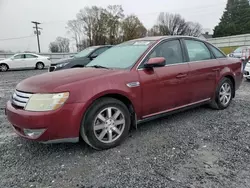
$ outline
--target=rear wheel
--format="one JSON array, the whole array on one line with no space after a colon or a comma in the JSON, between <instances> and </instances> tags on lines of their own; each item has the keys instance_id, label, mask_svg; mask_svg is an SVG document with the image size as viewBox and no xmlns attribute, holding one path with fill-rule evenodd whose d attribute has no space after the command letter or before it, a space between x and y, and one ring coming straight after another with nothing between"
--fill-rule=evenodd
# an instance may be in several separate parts
<instances>
[{"instance_id":1,"label":"rear wheel","mask_svg":"<svg viewBox=\"0 0 250 188\"><path fill-rule=\"evenodd\" d=\"M0 64L0 71L5 72L8 70L8 66L5 64Z\"/></svg>"},{"instance_id":2,"label":"rear wheel","mask_svg":"<svg viewBox=\"0 0 250 188\"><path fill-rule=\"evenodd\" d=\"M44 64L42 62L38 62L36 65L36 69L39 69L40 70L44 68Z\"/></svg>"},{"instance_id":3,"label":"rear wheel","mask_svg":"<svg viewBox=\"0 0 250 188\"><path fill-rule=\"evenodd\" d=\"M129 130L131 121L129 112L125 104L118 100L113 98L101 98L94 102L87 112L82 123L80 132L82 137L84 141L92 147L99 150L108 149L117 146L127 137Z\"/></svg>"},{"instance_id":4,"label":"rear wheel","mask_svg":"<svg viewBox=\"0 0 250 188\"><path fill-rule=\"evenodd\" d=\"M212 102L210 107L221 110L225 109L229 106L231 102L233 97L234 89L233 85L230 79L228 78L223 78L219 83L217 87L215 97Z\"/></svg>"}]
</instances>

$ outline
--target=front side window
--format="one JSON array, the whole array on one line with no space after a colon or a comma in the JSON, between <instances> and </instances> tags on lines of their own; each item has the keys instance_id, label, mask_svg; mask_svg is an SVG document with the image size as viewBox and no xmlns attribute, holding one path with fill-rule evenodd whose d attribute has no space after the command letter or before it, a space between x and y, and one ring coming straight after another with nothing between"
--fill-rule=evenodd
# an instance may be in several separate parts
<instances>
[{"instance_id":1,"label":"front side window","mask_svg":"<svg viewBox=\"0 0 250 188\"><path fill-rule=\"evenodd\" d=\"M166 60L166 64L173 64L182 63L183 61L183 57L182 52L181 45L179 40L171 40L173 41L168 41L158 45L151 53L148 58L160 57L164 57Z\"/></svg>"},{"instance_id":2,"label":"front side window","mask_svg":"<svg viewBox=\"0 0 250 188\"><path fill-rule=\"evenodd\" d=\"M213 46L209 44L208 44L214 54L216 58L225 58L225 55L223 53Z\"/></svg>"},{"instance_id":3,"label":"front side window","mask_svg":"<svg viewBox=\"0 0 250 188\"><path fill-rule=\"evenodd\" d=\"M17 54L19 55L15 55L14 58L15 59L21 59L25 58L24 55L25 54Z\"/></svg>"},{"instance_id":4,"label":"front side window","mask_svg":"<svg viewBox=\"0 0 250 188\"><path fill-rule=\"evenodd\" d=\"M190 40L185 40L186 45L190 61L200 61L207 60L212 58L211 54L209 50L204 43L200 41Z\"/></svg>"},{"instance_id":5,"label":"front side window","mask_svg":"<svg viewBox=\"0 0 250 188\"><path fill-rule=\"evenodd\" d=\"M115 46L111 48L104 53L103 53L96 58L87 65L86 67L96 66L101 66L109 68L115 68L122 69L131 68L137 61L141 56L149 47L154 41L129 41Z\"/></svg>"},{"instance_id":6,"label":"front side window","mask_svg":"<svg viewBox=\"0 0 250 188\"><path fill-rule=\"evenodd\" d=\"M37 56L30 54L25 54L25 58L37 58Z\"/></svg>"}]
</instances>

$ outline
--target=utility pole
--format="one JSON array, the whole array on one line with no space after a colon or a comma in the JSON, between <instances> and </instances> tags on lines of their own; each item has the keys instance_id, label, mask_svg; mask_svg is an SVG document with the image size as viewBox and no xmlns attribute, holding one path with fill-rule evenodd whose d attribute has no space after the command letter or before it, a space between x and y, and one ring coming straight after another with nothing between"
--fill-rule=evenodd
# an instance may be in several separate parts
<instances>
[{"instance_id":1,"label":"utility pole","mask_svg":"<svg viewBox=\"0 0 250 188\"><path fill-rule=\"evenodd\" d=\"M34 32L37 36L38 49L39 53L41 52L40 47L39 35L41 34L41 31L39 31L43 29L37 26L40 24L41 24L41 23L34 21L31 22L36 25L34 26L36 27L32 27L36 30Z\"/></svg>"}]
</instances>

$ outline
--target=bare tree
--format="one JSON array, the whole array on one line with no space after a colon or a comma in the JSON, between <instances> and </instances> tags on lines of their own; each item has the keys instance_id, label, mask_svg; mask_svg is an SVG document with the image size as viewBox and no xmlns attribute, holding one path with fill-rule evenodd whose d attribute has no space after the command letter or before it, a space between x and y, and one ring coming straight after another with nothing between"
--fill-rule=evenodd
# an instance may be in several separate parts
<instances>
[{"instance_id":1,"label":"bare tree","mask_svg":"<svg viewBox=\"0 0 250 188\"><path fill-rule=\"evenodd\" d=\"M61 37L57 37L56 40L56 41L50 43L49 48L51 52L59 52L63 53L64 52L68 52L70 51L69 46L70 43L68 38Z\"/></svg>"},{"instance_id":2,"label":"bare tree","mask_svg":"<svg viewBox=\"0 0 250 188\"><path fill-rule=\"evenodd\" d=\"M186 35L190 36L199 37L202 33L202 28L201 24L192 22L187 22L188 26L189 26L187 30Z\"/></svg>"},{"instance_id":3,"label":"bare tree","mask_svg":"<svg viewBox=\"0 0 250 188\"><path fill-rule=\"evenodd\" d=\"M67 27L65 27L69 30L67 31L72 34L72 37L75 41L76 46L77 50L78 51L79 51L78 47L80 44L84 36L84 32L83 27L81 22L77 20L69 20L67 24Z\"/></svg>"},{"instance_id":4,"label":"bare tree","mask_svg":"<svg viewBox=\"0 0 250 188\"><path fill-rule=\"evenodd\" d=\"M119 33L121 26L121 22L124 17L124 11L121 5L109 5L105 11L106 18L107 24L107 29L108 27L107 34L107 39L109 44L115 44L119 42Z\"/></svg>"},{"instance_id":5,"label":"bare tree","mask_svg":"<svg viewBox=\"0 0 250 188\"><path fill-rule=\"evenodd\" d=\"M146 29L137 16L133 15L129 15L131 16L126 17L122 23L123 40L125 41L138 38L145 37L147 32L147 30Z\"/></svg>"},{"instance_id":6,"label":"bare tree","mask_svg":"<svg viewBox=\"0 0 250 188\"><path fill-rule=\"evenodd\" d=\"M199 36L201 33L202 32L202 28L200 24L191 22L186 22L184 18L180 17L182 16L178 14L173 14L161 12L158 17L157 22L157 23L152 30L154 35L156 33L160 35L182 35ZM155 33L153 32L156 31Z\"/></svg>"},{"instance_id":7,"label":"bare tree","mask_svg":"<svg viewBox=\"0 0 250 188\"><path fill-rule=\"evenodd\" d=\"M57 43L55 42L51 42L49 46L49 48L50 52L54 53L58 53L59 52L59 48Z\"/></svg>"}]
</instances>

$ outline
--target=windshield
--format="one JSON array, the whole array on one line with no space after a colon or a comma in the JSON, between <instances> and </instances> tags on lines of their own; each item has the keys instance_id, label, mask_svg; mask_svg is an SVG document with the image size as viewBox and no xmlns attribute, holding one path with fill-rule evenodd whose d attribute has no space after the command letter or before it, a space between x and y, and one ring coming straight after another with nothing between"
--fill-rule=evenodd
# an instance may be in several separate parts
<instances>
[{"instance_id":1,"label":"windshield","mask_svg":"<svg viewBox=\"0 0 250 188\"><path fill-rule=\"evenodd\" d=\"M87 56L97 48L98 47L91 47L87 48L80 52L73 56L76 58L84 57Z\"/></svg>"},{"instance_id":2,"label":"windshield","mask_svg":"<svg viewBox=\"0 0 250 188\"><path fill-rule=\"evenodd\" d=\"M118 68L122 69L129 68L134 65L138 59L148 48L153 42L154 41L129 41L115 46L103 53L95 59L88 64L87 67L94 66L101 66L109 68Z\"/></svg>"}]
</instances>

